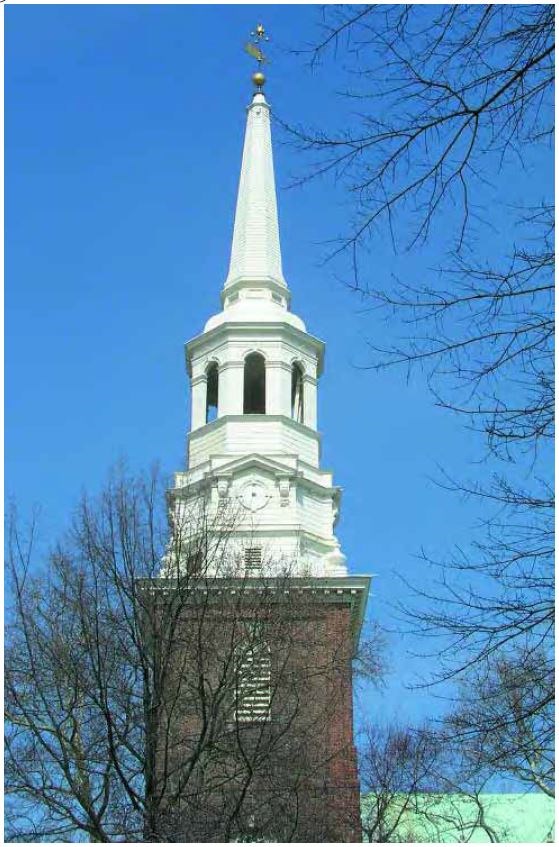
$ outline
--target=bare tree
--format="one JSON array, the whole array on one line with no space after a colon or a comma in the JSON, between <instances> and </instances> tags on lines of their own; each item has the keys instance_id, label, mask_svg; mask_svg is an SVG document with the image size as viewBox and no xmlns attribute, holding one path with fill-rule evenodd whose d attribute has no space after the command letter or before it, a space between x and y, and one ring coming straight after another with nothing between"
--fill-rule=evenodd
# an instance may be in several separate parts
<instances>
[{"instance_id":1,"label":"bare tree","mask_svg":"<svg viewBox=\"0 0 559 847\"><path fill-rule=\"evenodd\" d=\"M535 654L532 650L514 656L495 657L484 666L478 666L461 687L461 695L455 709L446 719L442 737L459 749L465 783L481 779L495 772L541 790L549 796L554 796L554 754L553 665L544 651Z\"/></svg>"},{"instance_id":2,"label":"bare tree","mask_svg":"<svg viewBox=\"0 0 559 847\"><path fill-rule=\"evenodd\" d=\"M487 800L483 792L487 782L486 773L464 771L462 747L450 733L426 724L419 727L404 727L393 724L371 727L365 733L361 761L361 776L363 788L363 832L365 841L381 843L398 842L443 842L451 840L468 842L481 831L490 842L503 841L508 833L502 830L498 832L489 819Z\"/></svg>"},{"instance_id":3,"label":"bare tree","mask_svg":"<svg viewBox=\"0 0 559 847\"><path fill-rule=\"evenodd\" d=\"M528 721L533 741L532 756L549 755L547 715L553 696L552 674L554 601L552 440L554 433L554 282L554 212L551 175L553 154L554 10L553 5L376 5L327 7L323 14L324 37L302 52L316 68L329 50L343 63L350 80L346 96L355 108L339 130L287 127L298 146L314 155L314 165L302 180L329 173L350 190L355 215L335 253L348 254L348 284L393 327L393 343L371 346L371 368L402 367L425 372L436 403L463 416L466 424L482 433L483 474L472 482L443 478L441 484L459 495L477 499L484 522L469 547L439 558L422 552L434 579L412 587L418 602L402 610L418 635L438 639L430 655L434 681L476 676L497 678L507 666L507 694L499 705L511 709L509 726ZM403 243L407 250L426 242L440 251L439 269L422 280L371 280L370 243L379 232L389 232L395 248ZM539 193L512 204L507 187L518 167L549 174ZM494 764L501 771L507 761L516 777L527 738L515 733L518 749ZM547 669L538 684L539 706L530 698L530 681L538 661ZM479 740L487 735L492 718L480 722L485 693L481 689L478 713ZM439 225L442 221L452 244L444 243ZM542 708L542 721L533 721L532 709Z\"/></svg>"},{"instance_id":4,"label":"bare tree","mask_svg":"<svg viewBox=\"0 0 559 847\"><path fill-rule=\"evenodd\" d=\"M407 813L414 808L417 794L433 790L440 784L437 773L440 750L433 735L425 729L417 731L395 725L370 727L366 730L361 757L360 768L362 787L364 793L363 812L363 830L366 841L382 843L399 840Z\"/></svg>"},{"instance_id":5,"label":"bare tree","mask_svg":"<svg viewBox=\"0 0 559 847\"><path fill-rule=\"evenodd\" d=\"M344 801L344 785L336 785L328 759L348 755L341 740L337 748L324 743L346 695L351 652L348 640L332 638L332 618L306 580L297 580L288 570L247 574L231 553L238 516L221 511L215 519L203 501L189 511L185 524L169 533L167 508L159 475L135 478L118 472L97 500L84 495L67 536L54 549L44 566L34 560L34 526L27 538L14 519L9 523L7 573L9 577L5 674L6 698L6 840L178 841L297 840L313 832L326 841L336 830L335 805L328 802L336 787Z\"/></svg>"},{"instance_id":6,"label":"bare tree","mask_svg":"<svg viewBox=\"0 0 559 847\"><path fill-rule=\"evenodd\" d=\"M324 37L301 52L316 67L328 49L341 56L352 83L345 95L360 106L352 123L337 131L290 127L304 148L317 152L320 157L313 170L302 179L331 172L346 180L359 202L357 222L345 239L340 239L340 250L359 243L381 222L387 223L396 239L396 215L409 210L416 225L412 231L411 244L428 237L439 213L455 208L458 217L457 244L461 244L472 221L472 204L476 191L487 179L490 156L514 155L521 161L533 144L549 144L553 136L554 12L552 4L524 5L441 5L426 9L403 4L340 5L324 10Z\"/></svg>"}]
</instances>

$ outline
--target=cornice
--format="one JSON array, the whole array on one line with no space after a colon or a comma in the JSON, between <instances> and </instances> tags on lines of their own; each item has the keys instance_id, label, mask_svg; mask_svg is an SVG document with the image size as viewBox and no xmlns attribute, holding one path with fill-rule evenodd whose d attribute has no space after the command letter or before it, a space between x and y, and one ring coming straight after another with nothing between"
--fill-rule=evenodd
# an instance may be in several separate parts
<instances>
[{"instance_id":1,"label":"cornice","mask_svg":"<svg viewBox=\"0 0 559 847\"><path fill-rule=\"evenodd\" d=\"M315 441L320 442L321 436L319 432L301 423L286 415L274 414L226 414L196 429L189 432L189 441L196 440L207 434L225 427L226 423L242 423L245 425L256 423L278 422L282 423L306 436L310 437Z\"/></svg>"},{"instance_id":2,"label":"cornice","mask_svg":"<svg viewBox=\"0 0 559 847\"><path fill-rule=\"evenodd\" d=\"M351 605L351 624L354 656L357 651L371 583L371 576L359 575L349 575L342 577L223 577L211 576L205 579L188 578L188 590L193 597L199 594L207 594L210 599L212 595L217 597L225 592L235 594L241 590L253 596L254 592L270 594L280 590L283 595L292 591L300 595L307 594L315 597L319 595L325 603L332 604ZM179 590L185 591L175 579L161 577L154 579L138 579L139 586L160 592Z\"/></svg>"},{"instance_id":3,"label":"cornice","mask_svg":"<svg viewBox=\"0 0 559 847\"><path fill-rule=\"evenodd\" d=\"M325 343L309 333L299 329L284 321L240 322L228 321L189 340L185 344L185 355L188 374L191 375L191 361L194 354L198 352L203 353L205 346L212 347L221 340L233 335L242 337L256 336L260 338L283 335L292 339L297 346L305 347L317 355L318 365L317 372L318 376L322 374L325 348Z\"/></svg>"}]
</instances>

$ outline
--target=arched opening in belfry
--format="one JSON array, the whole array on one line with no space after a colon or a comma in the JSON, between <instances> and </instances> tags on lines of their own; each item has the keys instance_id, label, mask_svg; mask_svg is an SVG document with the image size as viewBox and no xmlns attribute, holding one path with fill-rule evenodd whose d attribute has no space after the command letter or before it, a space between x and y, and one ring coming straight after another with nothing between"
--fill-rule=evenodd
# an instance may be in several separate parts
<instances>
[{"instance_id":1,"label":"arched opening in belfry","mask_svg":"<svg viewBox=\"0 0 559 847\"><path fill-rule=\"evenodd\" d=\"M213 362L208 366L206 373L206 424L217 418L218 408L219 382L219 372L217 363Z\"/></svg>"},{"instance_id":2,"label":"arched opening in belfry","mask_svg":"<svg viewBox=\"0 0 559 847\"><path fill-rule=\"evenodd\" d=\"M304 399L303 376L303 371L300 364L294 363L292 367L291 394L291 417L300 423L304 423Z\"/></svg>"},{"instance_id":3,"label":"arched opening in belfry","mask_svg":"<svg viewBox=\"0 0 559 847\"><path fill-rule=\"evenodd\" d=\"M244 414L265 414L266 410L266 390L265 367L265 358L259 353L251 353L246 357L244 365L244 393L243 410Z\"/></svg>"}]
</instances>

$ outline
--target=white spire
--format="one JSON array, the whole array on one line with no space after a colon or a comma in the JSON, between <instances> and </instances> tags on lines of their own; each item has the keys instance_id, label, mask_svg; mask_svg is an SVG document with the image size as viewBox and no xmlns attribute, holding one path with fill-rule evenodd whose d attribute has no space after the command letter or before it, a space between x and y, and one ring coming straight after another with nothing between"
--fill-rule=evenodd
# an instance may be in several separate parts
<instances>
[{"instance_id":1,"label":"white spire","mask_svg":"<svg viewBox=\"0 0 559 847\"><path fill-rule=\"evenodd\" d=\"M287 287L282 271L277 208L271 139L270 108L263 93L259 91L254 96L248 111L247 122L237 202L229 272L224 287L228 291L232 288L258 287L272 289L279 287L286 291Z\"/></svg>"}]
</instances>

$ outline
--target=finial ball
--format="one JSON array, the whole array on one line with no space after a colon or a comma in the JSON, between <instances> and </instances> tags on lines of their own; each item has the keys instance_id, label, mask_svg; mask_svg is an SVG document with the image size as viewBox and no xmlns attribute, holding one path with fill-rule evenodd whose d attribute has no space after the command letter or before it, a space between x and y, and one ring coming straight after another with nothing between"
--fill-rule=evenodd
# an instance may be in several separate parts
<instances>
[{"instance_id":1,"label":"finial ball","mask_svg":"<svg viewBox=\"0 0 559 847\"><path fill-rule=\"evenodd\" d=\"M252 80L255 86L261 89L265 82L265 75L260 71L256 71L252 76Z\"/></svg>"}]
</instances>

